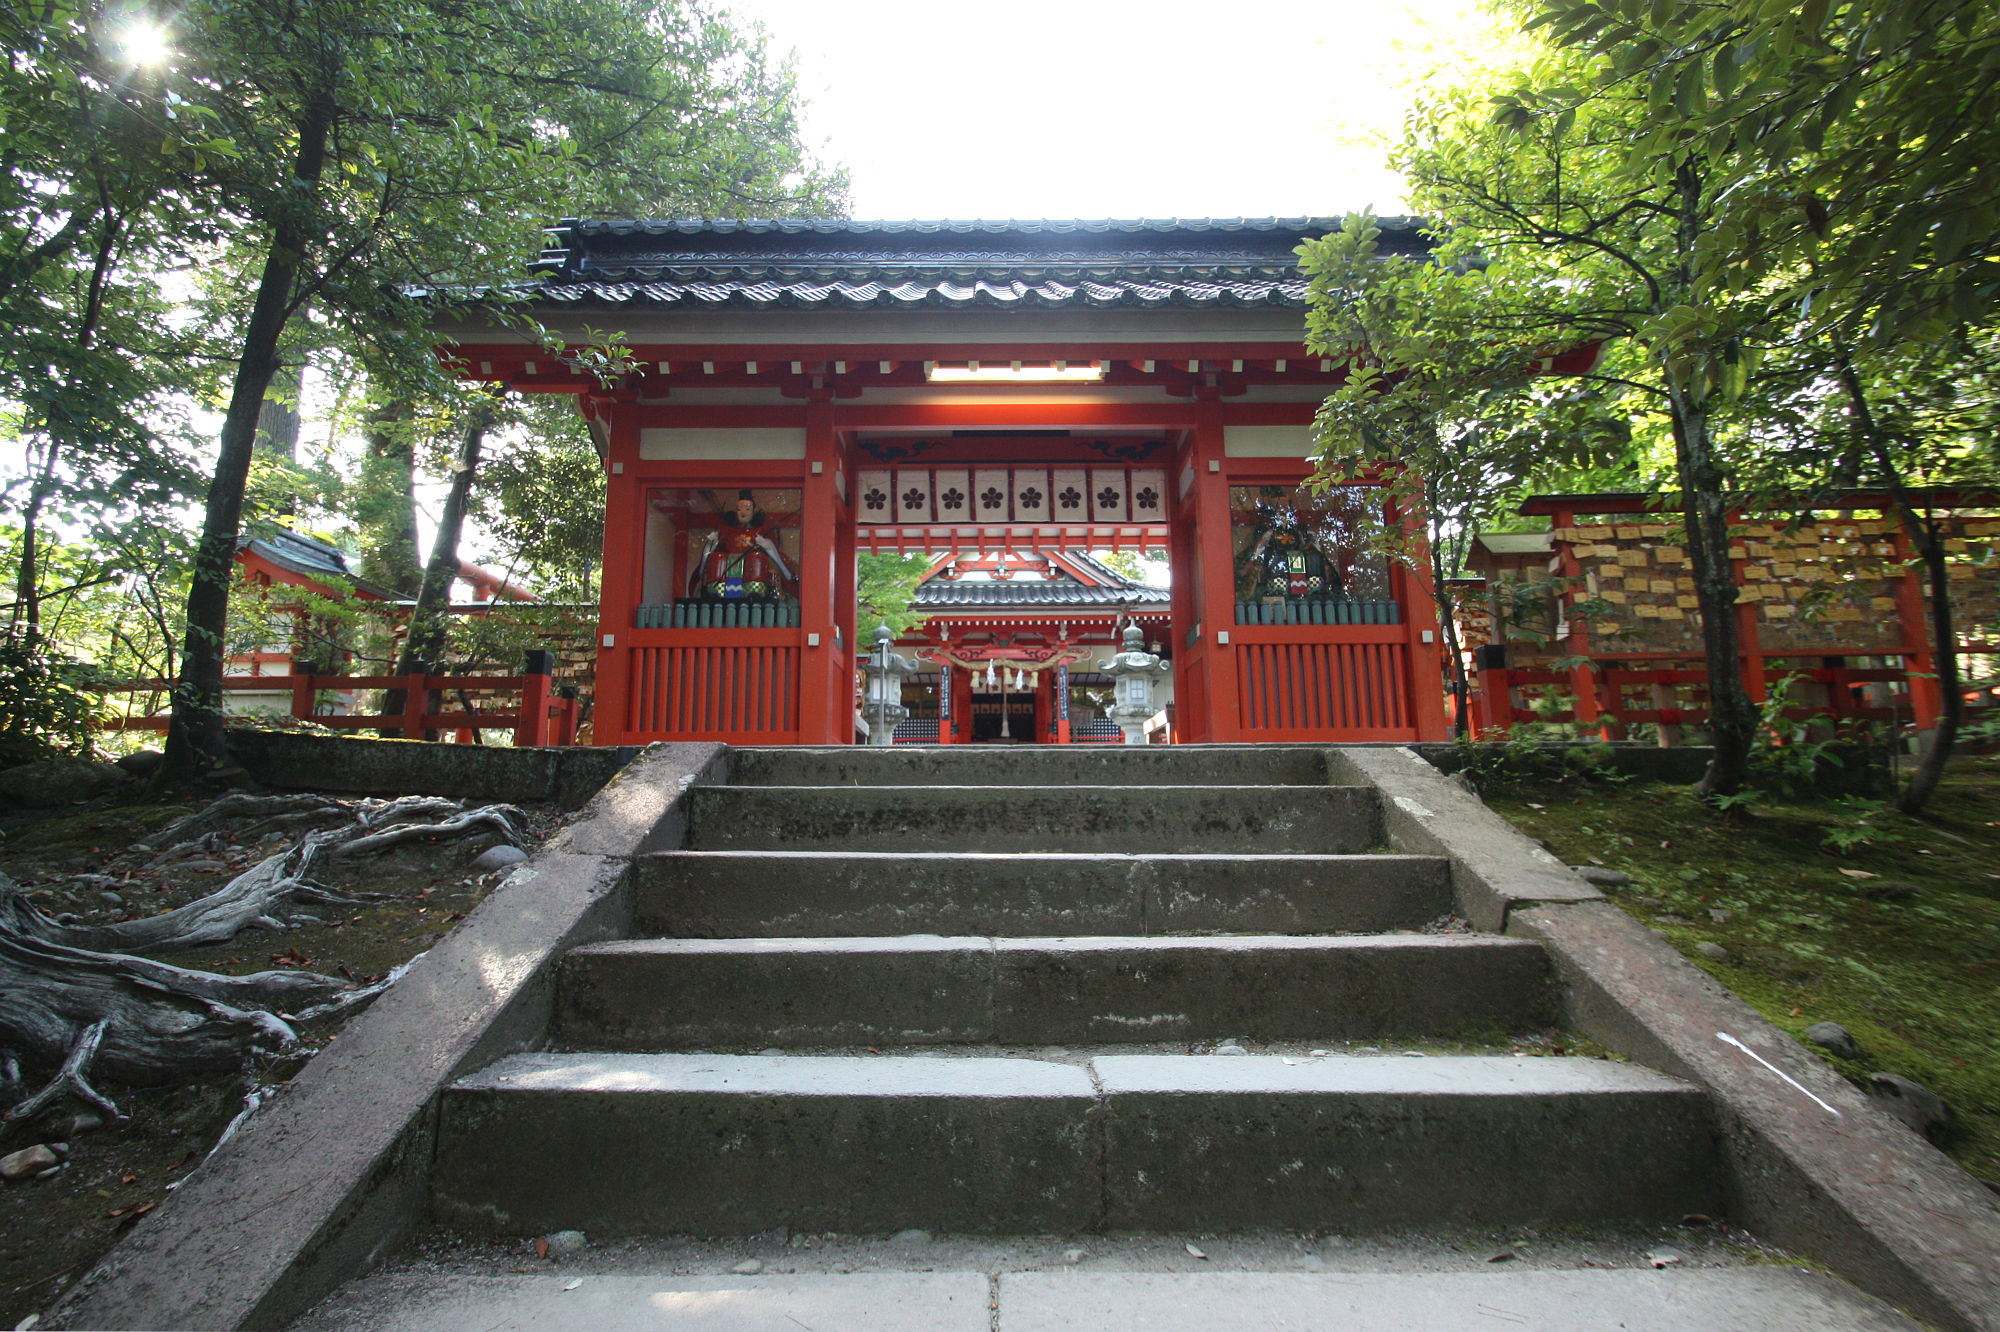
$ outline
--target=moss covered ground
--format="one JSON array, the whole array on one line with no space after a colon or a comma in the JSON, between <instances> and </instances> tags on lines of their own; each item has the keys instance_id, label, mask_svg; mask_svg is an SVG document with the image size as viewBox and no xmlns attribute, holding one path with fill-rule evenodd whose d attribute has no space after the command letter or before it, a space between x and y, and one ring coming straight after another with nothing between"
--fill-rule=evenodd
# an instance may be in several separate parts
<instances>
[{"instance_id":1,"label":"moss covered ground","mask_svg":"<svg viewBox=\"0 0 2000 1332\"><path fill-rule=\"evenodd\" d=\"M1743 820L1726 820L1674 786L1569 780L1489 780L1483 793L1491 805L1570 864L1599 864L1629 873L1633 883L1605 890L1618 904L1661 932L1692 961L1796 1037L1816 1021L1837 1021L1857 1038L1865 1057L1844 1061L1808 1045L1860 1086L1878 1070L1913 1078L1945 1098L1957 1120L1943 1145L1967 1170L1990 1181L2000 1180L2000 755L1959 759L1923 817L1912 819L1884 811L1879 803L1853 798L1765 798ZM1720 945L1727 957L1705 956L1701 944Z\"/></svg>"}]
</instances>

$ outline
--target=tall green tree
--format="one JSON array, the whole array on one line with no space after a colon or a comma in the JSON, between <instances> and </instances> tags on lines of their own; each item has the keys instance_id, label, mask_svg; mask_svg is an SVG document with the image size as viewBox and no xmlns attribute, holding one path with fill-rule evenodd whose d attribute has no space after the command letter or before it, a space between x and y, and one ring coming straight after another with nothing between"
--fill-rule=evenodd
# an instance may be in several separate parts
<instances>
[{"instance_id":1,"label":"tall green tree","mask_svg":"<svg viewBox=\"0 0 2000 1332\"><path fill-rule=\"evenodd\" d=\"M541 249L542 227L553 215L674 199L693 209L754 204L824 187L798 142L789 74L770 67L757 43L703 9L655 0L404 0L196 0L176 10L173 44L200 95L195 99L233 155L218 183L259 256L240 323L194 574L168 754L168 771L184 779L225 754L220 703L227 588L260 412L278 371L285 327L308 303L323 322L415 379L428 361L424 329L441 302L504 291Z\"/></svg>"},{"instance_id":2,"label":"tall green tree","mask_svg":"<svg viewBox=\"0 0 2000 1332\"><path fill-rule=\"evenodd\" d=\"M1670 3L1630 0L1536 0L1530 21L1556 43L1596 61L1600 79L1589 97L1644 101L1645 118L1619 159L1627 165L1680 145L1693 145L1729 203L1726 216L1691 248L1688 267L1696 285L1761 301L1783 326L1771 343L1806 379L1797 401L1823 401L1816 437L1772 466L1807 487L1864 481L1886 489L1922 564L1929 590L1931 632L1944 703L1940 717L1917 719L1931 740L1900 803L1907 813L1922 808L1950 756L1962 712L1942 528L1907 493L1915 476L1993 483L1991 469L1967 467L1975 455L1913 417L1909 404L1964 399L1950 381L1981 378L1973 351L2000 310L2000 181L1989 168L2000 137L2000 4L1992 0L1916 0L1902 5L1816 0L1794 6L1735 0Z\"/></svg>"},{"instance_id":3,"label":"tall green tree","mask_svg":"<svg viewBox=\"0 0 2000 1332\"><path fill-rule=\"evenodd\" d=\"M1713 799L1732 795L1745 783L1758 717L1741 679L1727 530L1728 476L1718 432L1750 384L1762 307L1706 280L1694 257L1704 238L1728 216L1728 203L1696 142L1664 141L1650 158L1626 152L1628 141L1648 124L1643 100L1597 95L1600 71L1591 59L1552 51L1517 73L1502 91L1478 90L1438 98L1419 111L1400 159L1438 244L1429 260L1379 259L1373 224L1357 218L1344 232L1301 248L1312 282L1308 340L1325 354L1359 355L1361 369L1321 415L1333 451L1366 451L1380 443L1383 415L1371 397L1391 388L1397 412L1471 421L1495 395L1522 391L1555 355L1600 344L1618 349L1582 378L1659 423L1670 442L1709 675L1714 758L1697 789ZM1397 437L1418 476L1464 467L1440 446L1462 432L1409 433ZM1504 453L1549 432L1516 430L1481 434Z\"/></svg>"},{"instance_id":4,"label":"tall green tree","mask_svg":"<svg viewBox=\"0 0 2000 1332\"><path fill-rule=\"evenodd\" d=\"M162 172L184 171L203 154L200 117L180 114L173 85L136 57L120 15L105 5L51 1L0 12L0 37L9 58L0 63L0 330L0 430L20 468L0 478L0 492L21 525L12 563L11 625L31 638L40 632L50 542L63 532L111 536L134 508L168 505L192 481L185 446L164 404L169 392L190 382L188 366L201 364L198 344L176 331L155 274L214 233L214 222L183 193L161 183Z\"/></svg>"}]
</instances>

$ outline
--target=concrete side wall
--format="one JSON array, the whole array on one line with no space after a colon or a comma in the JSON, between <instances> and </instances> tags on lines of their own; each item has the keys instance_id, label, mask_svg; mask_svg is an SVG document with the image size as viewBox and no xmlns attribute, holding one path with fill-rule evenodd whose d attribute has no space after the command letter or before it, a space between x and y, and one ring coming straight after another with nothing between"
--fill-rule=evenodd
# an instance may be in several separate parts
<instances>
[{"instance_id":1,"label":"concrete side wall","mask_svg":"<svg viewBox=\"0 0 2000 1332\"><path fill-rule=\"evenodd\" d=\"M55 1311L51 1326L78 1328L258 1328L283 1326L328 1291L391 1253L427 1216L427 1179L435 1142L437 1094L454 1079L505 1054L539 1046L550 1024L555 960L569 947L620 936L630 927L632 856L678 829L678 808L687 787L719 767L719 744L654 745L591 801L581 820L515 871L462 925L416 962L402 980L345 1028L337 1041L255 1115L88 1276Z\"/></svg>"},{"instance_id":2,"label":"concrete side wall","mask_svg":"<svg viewBox=\"0 0 2000 1332\"><path fill-rule=\"evenodd\" d=\"M1332 751L1333 780L1373 780L1382 791L1391 848L1449 857L1461 909L1483 927L1537 939L1550 951L1569 1025L1625 1056L1706 1087L1714 1104L1731 1194L1729 1214L1764 1237L1827 1264L1846 1279L1942 1328L2000 1329L2000 1207L1986 1189L1927 1142L1878 1110L1836 1073L1458 787L1407 750L1349 748Z\"/></svg>"},{"instance_id":3,"label":"concrete side wall","mask_svg":"<svg viewBox=\"0 0 2000 1332\"><path fill-rule=\"evenodd\" d=\"M285 732L231 731L229 741L232 754L254 779L269 786L370 794L422 794L516 802L553 802L565 808L580 808L638 752L634 747L491 747Z\"/></svg>"}]
</instances>

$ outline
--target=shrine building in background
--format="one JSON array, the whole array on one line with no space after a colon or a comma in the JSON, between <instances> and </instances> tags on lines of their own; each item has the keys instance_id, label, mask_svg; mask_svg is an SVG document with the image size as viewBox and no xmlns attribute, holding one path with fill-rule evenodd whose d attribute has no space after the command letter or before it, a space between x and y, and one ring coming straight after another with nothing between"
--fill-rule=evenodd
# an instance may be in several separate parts
<instances>
[{"instance_id":1,"label":"shrine building in background","mask_svg":"<svg viewBox=\"0 0 2000 1332\"><path fill-rule=\"evenodd\" d=\"M593 738L599 745L700 738L748 744L849 743L856 739L855 672L871 626L856 624L856 556L900 551L932 560L927 627L904 639L937 674L911 682L912 740L1083 742L1058 674L1086 676L1134 621L1171 663L1174 739L1187 742L1439 740L1446 736L1437 612L1421 577L1373 552L1378 526L1410 521L1369 484L1310 489L1313 414L1345 369L1302 346L1306 288L1294 247L1340 226L1336 219L1155 222L586 221L559 227L530 300L535 317L578 345L595 329L614 330L634 361L611 388L500 324L444 325L445 351L469 378L577 396L604 458L608 485ZM1091 552L1164 552L1171 587L1140 598ZM1386 253L1424 253L1414 222L1382 222Z\"/></svg>"}]
</instances>

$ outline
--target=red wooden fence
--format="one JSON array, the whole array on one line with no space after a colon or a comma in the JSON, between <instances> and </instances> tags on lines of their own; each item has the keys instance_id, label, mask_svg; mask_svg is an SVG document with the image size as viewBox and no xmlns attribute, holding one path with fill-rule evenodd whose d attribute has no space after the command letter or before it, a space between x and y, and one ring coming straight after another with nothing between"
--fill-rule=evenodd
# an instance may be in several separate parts
<instances>
[{"instance_id":1,"label":"red wooden fence","mask_svg":"<svg viewBox=\"0 0 2000 1332\"><path fill-rule=\"evenodd\" d=\"M1481 738L1499 738L1516 722L1574 722L1603 729L1610 738L1620 738L1625 726L1648 723L1664 727L1707 724L1707 672L1700 668L1656 668L1637 660L1629 666L1601 666L1593 670L1595 708L1580 716L1577 707L1527 706L1533 696L1573 688L1574 671L1485 666L1477 674L1471 712L1474 733ZM1827 667L1787 669L1778 664L1755 676L1753 694L1761 702L1768 687L1786 680L1821 687L1826 701L1784 707L1781 714L1790 720L1858 720L1929 727L1933 719L1913 715L1909 669ZM1988 709L2000 710L2000 701L1981 689L1967 689L1966 704L1976 715ZM1890 707L1866 701L1854 691L1870 683L1891 685ZM1646 701L1636 706L1626 695L1629 688L1646 690Z\"/></svg>"},{"instance_id":2,"label":"red wooden fence","mask_svg":"<svg viewBox=\"0 0 2000 1332\"><path fill-rule=\"evenodd\" d=\"M798 711L800 651L794 644L796 632L787 630L737 631L747 644L724 646L644 646L633 649L626 729L634 739L675 738L729 738L733 743L796 744L800 727Z\"/></svg>"},{"instance_id":3,"label":"red wooden fence","mask_svg":"<svg viewBox=\"0 0 2000 1332\"><path fill-rule=\"evenodd\" d=\"M290 693L290 716L336 730L392 731L407 739L423 739L427 732L511 728L515 746L574 745L578 724L578 701L570 692L553 692L547 662L531 660L529 671L521 675L451 676L422 673L376 676L321 675L308 673L223 677L224 692ZM378 690L402 691L406 706L397 713L333 713L316 711L321 693ZM491 711L435 711L439 694L475 691L502 691L520 695L517 707ZM165 714L116 717L100 722L102 729L165 731L170 721ZM172 681L146 680L102 687L107 694L169 691Z\"/></svg>"},{"instance_id":4,"label":"red wooden fence","mask_svg":"<svg viewBox=\"0 0 2000 1332\"><path fill-rule=\"evenodd\" d=\"M1412 687L1409 645L1389 638L1404 634L1400 627L1372 631L1381 641L1353 641L1371 633L1369 629L1292 631L1327 636L1329 641L1284 642L1244 641L1239 648L1238 715L1244 738L1259 741L1312 741L1332 731L1359 742L1418 739L1410 705ZM1255 631L1237 629L1246 640Z\"/></svg>"}]
</instances>

